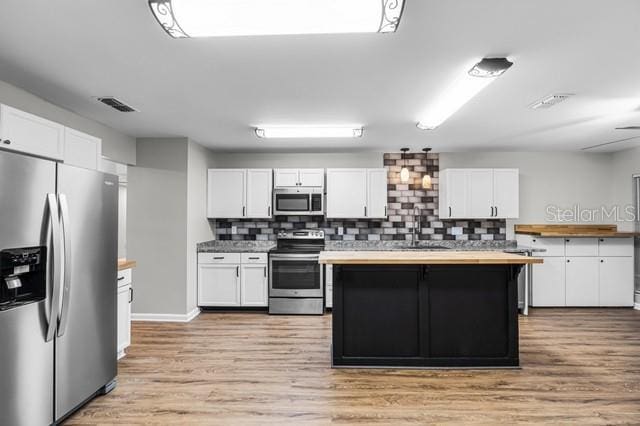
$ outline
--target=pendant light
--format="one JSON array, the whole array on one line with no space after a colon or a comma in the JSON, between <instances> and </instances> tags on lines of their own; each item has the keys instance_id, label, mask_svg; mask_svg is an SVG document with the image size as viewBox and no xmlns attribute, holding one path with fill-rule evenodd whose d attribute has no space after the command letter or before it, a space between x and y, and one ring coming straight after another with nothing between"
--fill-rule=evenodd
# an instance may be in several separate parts
<instances>
[{"instance_id":1,"label":"pendant light","mask_svg":"<svg viewBox=\"0 0 640 426\"><path fill-rule=\"evenodd\" d=\"M409 182L410 174L408 169L406 166L406 162L405 155L409 150L409 148L401 148L402 155L401 159L403 160L403 166L400 173L400 179L402 183L406 183Z\"/></svg>"},{"instance_id":2,"label":"pendant light","mask_svg":"<svg viewBox=\"0 0 640 426\"><path fill-rule=\"evenodd\" d=\"M430 189L432 188L432 184L431 177L428 173L428 170L423 177L422 180L422 185L423 189ZM425 153L425 159L430 150L432 148L422 148Z\"/></svg>"}]
</instances>

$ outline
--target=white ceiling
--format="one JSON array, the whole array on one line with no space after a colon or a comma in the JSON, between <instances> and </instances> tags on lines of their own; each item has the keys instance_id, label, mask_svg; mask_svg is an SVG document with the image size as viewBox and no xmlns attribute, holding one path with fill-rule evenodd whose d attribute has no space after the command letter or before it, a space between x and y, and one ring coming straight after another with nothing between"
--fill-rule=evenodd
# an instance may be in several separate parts
<instances>
[{"instance_id":1,"label":"white ceiling","mask_svg":"<svg viewBox=\"0 0 640 426\"><path fill-rule=\"evenodd\" d=\"M430 146L437 151L478 150L574 150L640 135L640 131L612 130L620 125L640 125L640 0L406 0L404 15L397 33L381 34L245 37L197 39L171 39L154 20L145 0L2 0L0 19L0 79L26 89L50 101L134 136L186 136L215 149L229 151L373 151ZM507 55L516 64L435 131L421 131L414 126L421 113L471 61L493 55ZM260 124L355 124L365 125L365 137L353 140L299 140L277 141L256 139L251 127ZM107 95L117 96L139 109L139 113L121 114L97 102L92 97ZM540 97L559 92L577 95L548 110L532 110L526 107ZM599 150L615 150L639 144L639 139L604 146Z\"/></svg>"}]
</instances>

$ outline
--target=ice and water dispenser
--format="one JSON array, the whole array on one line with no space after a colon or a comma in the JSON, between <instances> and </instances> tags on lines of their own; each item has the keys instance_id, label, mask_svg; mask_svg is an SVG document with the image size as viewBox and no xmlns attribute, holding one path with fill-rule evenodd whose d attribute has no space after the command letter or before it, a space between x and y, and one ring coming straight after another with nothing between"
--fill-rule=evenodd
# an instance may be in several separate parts
<instances>
[{"instance_id":1,"label":"ice and water dispenser","mask_svg":"<svg viewBox=\"0 0 640 426\"><path fill-rule=\"evenodd\" d=\"M0 311L42 300L46 297L46 247L29 247L25 248L17 248L0 250Z\"/></svg>"}]
</instances>

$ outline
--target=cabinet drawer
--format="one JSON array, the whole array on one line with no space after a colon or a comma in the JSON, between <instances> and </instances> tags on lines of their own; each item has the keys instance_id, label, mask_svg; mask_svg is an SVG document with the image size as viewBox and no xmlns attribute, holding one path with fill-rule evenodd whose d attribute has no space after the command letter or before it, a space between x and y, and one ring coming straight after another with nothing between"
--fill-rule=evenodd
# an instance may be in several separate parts
<instances>
[{"instance_id":1,"label":"cabinet drawer","mask_svg":"<svg viewBox=\"0 0 640 426\"><path fill-rule=\"evenodd\" d=\"M534 248L537 248L547 250L544 252L540 252L534 253L535 256L546 257L565 256L565 243L563 238L549 238L533 237L529 236L528 243L523 241L524 245L529 245Z\"/></svg>"},{"instance_id":2,"label":"cabinet drawer","mask_svg":"<svg viewBox=\"0 0 640 426\"><path fill-rule=\"evenodd\" d=\"M198 253L198 263L203 264L239 264L241 261L241 253Z\"/></svg>"},{"instance_id":3,"label":"cabinet drawer","mask_svg":"<svg viewBox=\"0 0 640 426\"><path fill-rule=\"evenodd\" d=\"M266 264L267 262L268 257L267 253L242 253L241 256L241 263L244 264L256 263L261 264Z\"/></svg>"},{"instance_id":4,"label":"cabinet drawer","mask_svg":"<svg viewBox=\"0 0 640 426\"><path fill-rule=\"evenodd\" d=\"M598 241L599 256L613 256L611 257L621 256L630 257L634 255L634 244L632 238L600 238Z\"/></svg>"},{"instance_id":5,"label":"cabinet drawer","mask_svg":"<svg viewBox=\"0 0 640 426\"><path fill-rule=\"evenodd\" d=\"M598 239L594 238L565 238L565 246L566 256L598 256Z\"/></svg>"},{"instance_id":6,"label":"cabinet drawer","mask_svg":"<svg viewBox=\"0 0 640 426\"><path fill-rule=\"evenodd\" d=\"M132 281L132 270L130 269L125 269L123 270L119 270L117 276L117 281L118 287L121 287L126 285L130 285Z\"/></svg>"}]
</instances>

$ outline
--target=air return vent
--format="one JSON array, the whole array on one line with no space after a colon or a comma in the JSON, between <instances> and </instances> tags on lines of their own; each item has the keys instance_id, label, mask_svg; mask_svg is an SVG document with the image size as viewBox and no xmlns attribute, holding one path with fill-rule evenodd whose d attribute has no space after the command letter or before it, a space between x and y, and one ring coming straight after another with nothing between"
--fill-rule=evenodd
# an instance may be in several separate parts
<instances>
[{"instance_id":1,"label":"air return vent","mask_svg":"<svg viewBox=\"0 0 640 426\"><path fill-rule=\"evenodd\" d=\"M533 109L545 108L549 108L563 101L574 95L572 94L552 94L534 102L529 107Z\"/></svg>"},{"instance_id":2,"label":"air return vent","mask_svg":"<svg viewBox=\"0 0 640 426\"><path fill-rule=\"evenodd\" d=\"M138 110L113 97L98 97L97 100L121 112L135 112Z\"/></svg>"}]
</instances>

